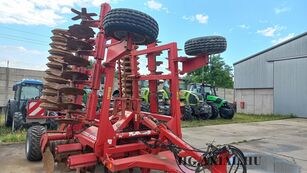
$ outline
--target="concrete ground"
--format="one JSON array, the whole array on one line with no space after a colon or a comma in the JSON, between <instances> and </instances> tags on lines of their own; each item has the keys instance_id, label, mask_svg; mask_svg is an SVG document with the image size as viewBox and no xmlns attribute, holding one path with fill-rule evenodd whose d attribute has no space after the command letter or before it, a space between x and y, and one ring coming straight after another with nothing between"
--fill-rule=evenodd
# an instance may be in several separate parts
<instances>
[{"instance_id":1,"label":"concrete ground","mask_svg":"<svg viewBox=\"0 0 307 173\"><path fill-rule=\"evenodd\" d=\"M255 155L260 156L261 160L262 168L270 172L279 172L284 173L299 172L299 170L295 164L299 165L301 172L307 172L307 119L288 119L286 120L282 120L263 122L239 124L235 124L188 128L183 129L184 139L197 148L205 148L206 144L214 141L214 144L229 144L231 143L244 151L246 155ZM0 172L11 173L17 173L21 172L28 173L42 173L42 162L29 162L25 159L24 150L24 144L12 144L10 145L0 145ZM263 171L254 171L247 171L250 172L265 172Z\"/></svg>"}]
</instances>

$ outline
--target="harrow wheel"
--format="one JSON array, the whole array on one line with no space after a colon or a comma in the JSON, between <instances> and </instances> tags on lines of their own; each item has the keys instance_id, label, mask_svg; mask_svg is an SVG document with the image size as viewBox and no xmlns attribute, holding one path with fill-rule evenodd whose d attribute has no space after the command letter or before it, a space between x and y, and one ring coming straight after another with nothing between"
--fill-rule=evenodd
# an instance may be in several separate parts
<instances>
[{"instance_id":1,"label":"harrow wheel","mask_svg":"<svg viewBox=\"0 0 307 173\"><path fill-rule=\"evenodd\" d=\"M216 54L221 53L225 51L227 46L227 43L225 38L221 36L208 36L204 37L200 37L191 39L185 42L184 49L185 49L185 53L188 55L194 56L202 54L208 54L208 55L212 54Z\"/></svg>"},{"instance_id":2,"label":"harrow wheel","mask_svg":"<svg viewBox=\"0 0 307 173\"><path fill-rule=\"evenodd\" d=\"M157 22L153 18L146 14L142 12L130 9L123 8L113 9L108 12L104 19L103 26L105 30L105 34L118 40L123 40L127 39L128 35L132 35L132 40L135 44L140 45L146 45L155 42L157 38L159 30Z\"/></svg>"},{"instance_id":3,"label":"harrow wheel","mask_svg":"<svg viewBox=\"0 0 307 173\"><path fill-rule=\"evenodd\" d=\"M29 161L38 161L42 159L42 155L40 145L40 140L43 133L45 133L46 130L44 126L33 126L29 128L27 132L25 150L26 156Z\"/></svg>"}]
</instances>

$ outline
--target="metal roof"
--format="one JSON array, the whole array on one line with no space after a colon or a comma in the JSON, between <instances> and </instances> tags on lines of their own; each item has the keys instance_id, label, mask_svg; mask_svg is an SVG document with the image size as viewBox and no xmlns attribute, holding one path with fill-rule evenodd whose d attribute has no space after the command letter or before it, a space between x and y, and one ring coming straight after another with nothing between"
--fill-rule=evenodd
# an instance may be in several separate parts
<instances>
[{"instance_id":1,"label":"metal roof","mask_svg":"<svg viewBox=\"0 0 307 173\"><path fill-rule=\"evenodd\" d=\"M31 79L24 79L20 81L15 84L14 86L24 84L30 84L39 85L43 85L43 82L39 80Z\"/></svg>"},{"instance_id":2,"label":"metal roof","mask_svg":"<svg viewBox=\"0 0 307 173\"><path fill-rule=\"evenodd\" d=\"M240 63L253 58L259 55L274 49L281 46L293 41L297 39L307 35L307 32L305 32L297 36L287 40L276 45L262 51L250 56L239 61L234 63L233 65L236 65Z\"/></svg>"}]
</instances>

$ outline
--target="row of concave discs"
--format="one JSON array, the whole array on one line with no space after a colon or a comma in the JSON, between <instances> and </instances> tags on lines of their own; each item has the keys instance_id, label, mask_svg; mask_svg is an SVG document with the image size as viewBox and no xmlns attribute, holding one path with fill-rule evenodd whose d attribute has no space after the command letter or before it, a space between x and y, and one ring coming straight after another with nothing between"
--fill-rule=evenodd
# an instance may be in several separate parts
<instances>
[{"instance_id":1,"label":"row of concave discs","mask_svg":"<svg viewBox=\"0 0 307 173\"><path fill-rule=\"evenodd\" d=\"M48 58L49 62L47 64L46 76L44 78L45 82L43 92L41 98L42 102L41 107L48 110L53 111L59 111L66 110L72 112L77 111L83 108L82 104L76 102L76 96L85 94L82 88L77 88L78 84L82 84L88 79L88 75L86 74L84 69L90 64L87 58L93 49L94 41L89 38L94 37L94 31L90 27L83 25L71 25L68 30L57 29L52 30L53 35L51 38L52 42L50 44L51 49L49 51L50 55Z\"/></svg>"}]
</instances>

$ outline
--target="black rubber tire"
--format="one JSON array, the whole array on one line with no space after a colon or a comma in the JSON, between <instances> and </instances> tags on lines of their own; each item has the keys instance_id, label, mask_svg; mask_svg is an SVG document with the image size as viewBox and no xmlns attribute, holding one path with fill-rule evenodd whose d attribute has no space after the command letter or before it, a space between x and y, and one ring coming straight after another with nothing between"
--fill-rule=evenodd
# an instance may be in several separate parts
<instances>
[{"instance_id":1,"label":"black rubber tire","mask_svg":"<svg viewBox=\"0 0 307 173\"><path fill-rule=\"evenodd\" d=\"M141 111L146 112L150 112L150 107L149 103L143 102L141 104Z\"/></svg>"},{"instance_id":2,"label":"black rubber tire","mask_svg":"<svg viewBox=\"0 0 307 173\"><path fill-rule=\"evenodd\" d=\"M209 118L209 116L206 112L204 105L202 105L199 110L200 113L199 116L200 119L205 120Z\"/></svg>"},{"instance_id":3,"label":"black rubber tire","mask_svg":"<svg viewBox=\"0 0 307 173\"><path fill-rule=\"evenodd\" d=\"M170 116L171 115L170 106L169 105L165 105L164 108L164 115L166 115Z\"/></svg>"},{"instance_id":4,"label":"black rubber tire","mask_svg":"<svg viewBox=\"0 0 307 173\"><path fill-rule=\"evenodd\" d=\"M224 119L232 119L234 117L234 113L235 113L233 108L227 105L222 107L221 107L219 111L220 113L220 117Z\"/></svg>"},{"instance_id":5,"label":"black rubber tire","mask_svg":"<svg viewBox=\"0 0 307 173\"><path fill-rule=\"evenodd\" d=\"M14 113L17 111L17 108L14 101L12 102L13 101L9 101L6 106L5 115L5 125L6 127L10 127L12 126L13 118Z\"/></svg>"},{"instance_id":6,"label":"black rubber tire","mask_svg":"<svg viewBox=\"0 0 307 173\"><path fill-rule=\"evenodd\" d=\"M48 129L52 130L56 130L58 126L57 121L56 123L55 119L51 118L53 119L49 118L51 119L47 119L46 122L47 126L48 124Z\"/></svg>"},{"instance_id":7,"label":"black rubber tire","mask_svg":"<svg viewBox=\"0 0 307 173\"><path fill-rule=\"evenodd\" d=\"M231 150L231 154L235 156L237 160L238 163L240 160L241 164L245 165L241 168L243 169L242 172L243 173L247 173L246 162L246 158L242 151L236 147L231 145L228 145L229 149Z\"/></svg>"},{"instance_id":8,"label":"black rubber tire","mask_svg":"<svg viewBox=\"0 0 307 173\"><path fill-rule=\"evenodd\" d=\"M23 125L25 122L24 117L21 112L15 112L13 117L12 130L12 131L16 131L22 129Z\"/></svg>"},{"instance_id":9,"label":"black rubber tire","mask_svg":"<svg viewBox=\"0 0 307 173\"><path fill-rule=\"evenodd\" d=\"M10 114L10 108L8 103L5 110L5 116L4 114L5 118L5 125L6 127L10 127L12 124L12 116Z\"/></svg>"},{"instance_id":10,"label":"black rubber tire","mask_svg":"<svg viewBox=\"0 0 307 173\"><path fill-rule=\"evenodd\" d=\"M44 126L37 125L39 126L33 126L28 129L26 139L25 150L26 158L30 161L38 161L42 160L42 156L40 144L40 140L42 135L44 134L46 130Z\"/></svg>"},{"instance_id":11,"label":"black rubber tire","mask_svg":"<svg viewBox=\"0 0 307 173\"><path fill-rule=\"evenodd\" d=\"M48 127L48 129L52 130L56 130L58 126L58 124L55 120L54 118L50 118L46 120L46 123ZM48 116L57 116L59 115L55 112L49 112Z\"/></svg>"},{"instance_id":12,"label":"black rubber tire","mask_svg":"<svg viewBox=\"0 0 307 173\"><path fill-rule=\"evenodd\" d=\"M212 115L208 118L211 119L217 119L219 114L219 111L217 106L213 103L208 103L211 107L212 111Z\"/></svg>"},{"instance_id":13,"label":"black rubber tire","mask_svg":"<svg viewBox=\"0 0 307 173\"><path fill-rule=\"evenodd\" d=\"M181 115L184 115L180 118L183 120L188 120L189 121L194 119L193 115L193 111L190 105L185 105L184 108L184 113Z\"/></svg>"},{"instance_id":14,"label":"black rubber tire","mask_svg":"<svg viewBox=\"0 0 307 173\"><path fill-rule=\"evenodd\" d=\"M206 36L204 37L200 37L191 39L185 42L185 47L184 45L185 52L187 55L196 56L202 54L208 54L208 55L212 54L216 54L221 53L225 51L227 47L227 43L225 38L221 36Z\"/></svg>"},{"instance_id":15,"label":"black rubber tire","mask_svg":"<svg viewBox=\"0 0 307 173\"><path fill-rule=\"evenodd\" d=\"M133 37L133 42L138 45L146 45L155 42L158 36L159 30L158 23L150 16L142 12L130 9L122 8L116 8L118 9L113 9L109 11L106 15L104 19L103 25L105 32L105 34L109 36L118 40L125 40L130 33Z\"/></svg>"}]
</instances>

